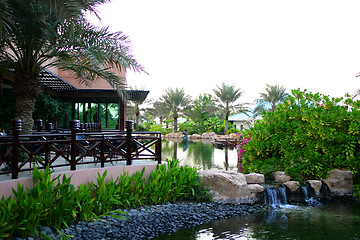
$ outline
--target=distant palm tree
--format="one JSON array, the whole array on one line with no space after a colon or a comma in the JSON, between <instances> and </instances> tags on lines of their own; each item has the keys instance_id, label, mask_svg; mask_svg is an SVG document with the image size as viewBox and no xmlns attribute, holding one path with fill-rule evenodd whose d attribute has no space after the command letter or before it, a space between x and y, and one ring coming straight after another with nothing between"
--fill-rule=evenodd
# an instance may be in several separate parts
<instances>
[{"instance_id":1,"label":"distant palm tree","mask_svg":"<svg viewBox=\"0 0 360 240\"><path fill-rule=\"evenodd\" d=\"M23 121L23 133L30 133L33 125L32 113L36 96L40 93L39 75L45 68L55 67L75 73L79 82L88 83L100 77L107 81L122 94L124 85L119 76L114 74L110 69L132 69L136 71L143 71L143 67L132 57L128 38L122 32L110 33L107 28L97 28L86 20L85 15L86 11L94 12L94 7L107 1L102 0L64 0L60 1L52 0L1 0L0 5L0 74L9 76L15 80L13 86L16 97L16 116Z\"/></svg>"},{"instance_id":2,"label":"distant palm tree","mask_svg":"<svg viewBox=\"0 0 360 240\"><path fill-rule=\"evenodd\" d=\"M169 116L169 112L167 108L165 103L161 101L155 101L152 108L147 109L148 112L156 118L157 117L159 118L160 124L162 124L164 119L165 119Z\"/></svg>"},{"instance_id":3,"label":"distant palm tree","mask_svg":"<svg viewBox=\"0 0 360 240\"><path fill-rule=\"evenodd\" d=\"M180 89L180 91L177 87L175 90L169 89L167 89L165 94L160 98L160 101L164 102L165 105L168 111L171 113L174 120L174 131L176 134L177 130L177 120L179 116L179 115L189 103L190 101L190 96L186 94L185 95L184 89Z\"/></svg>"},{"instance_id":4,"label":"distant palm tree","mask_svg":"<svg viewBox=\"0 0 360 240\"><path fill-rule=\"evenodd\" d=\"M230 85L223 83L222 83L221 87L217 86L217 89L213 89L214 92L217 98L217 101L219 105L219 109L220 109L224 112L225 118L225 134L228 130L228 119L230 115L231 112L238 112L245 111L245 110L242 104L235 104L235 103L242 95L240 88L235 88L235 85Z\"/></svg>"},{"instance_id":5,"label":"distant palm tree","mask_svg":"<svg viewBox=\"0 0 360 240\"><path fill-rule=\"evenodd\" d=\"M257 105L254 110L254 116L257 116L261 114L264 110L267 111L274 112L277 106L284 101L284 100L288 94L289 93L285 93L286 89L282 86L276 85L269 85L268 83L266 89L265 87L266 93L260 93L261 101L258 101ZM268 109L265 108L266 104L270 104L271 107Z\"/></svg>"}]
</instances>

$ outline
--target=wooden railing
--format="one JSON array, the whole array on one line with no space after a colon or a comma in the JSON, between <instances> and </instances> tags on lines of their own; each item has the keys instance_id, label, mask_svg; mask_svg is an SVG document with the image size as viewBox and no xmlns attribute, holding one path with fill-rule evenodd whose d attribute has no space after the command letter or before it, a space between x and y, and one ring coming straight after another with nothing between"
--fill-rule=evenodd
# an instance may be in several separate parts
<instances>
[{"instance_id":1,"label":"wooden railing","mask_svg":"<svg viewBox=\"0 0 360 240\"><path fill-rule=\"evenodd\" d=\"M70 123L71 128L68 132L56 133L37 132L31 135L20 135L21 127L21 120L13 120L13 135L5 136L0 137L0 175L11 174L13 179L18 178L18 172L31 171L35 163L39 169L47 167L53 168L69 166L71 170L76 170L78 165L87 164L99 164L102 168L107 163L113 164L120 161L126 161L126 165L131 165L133 160L154 160L161 164L161 132L137 132L133 131L133 121L126 121L126 131L103 131L99 132L93 131L81 132L79 128L80 124L78 120L72 120Z\"/></svg>"}]
</instances>

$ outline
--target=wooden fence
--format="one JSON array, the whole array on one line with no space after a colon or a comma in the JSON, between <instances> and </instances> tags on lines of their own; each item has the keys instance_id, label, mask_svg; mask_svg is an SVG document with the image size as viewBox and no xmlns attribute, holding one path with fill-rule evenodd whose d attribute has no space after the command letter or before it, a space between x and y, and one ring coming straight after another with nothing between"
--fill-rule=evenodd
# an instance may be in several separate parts
<instances>
[{"instance_id":1,"label":"wooden fence","mask_svg":"<svg viewBox=\"0 0 360 240\"><path fill-rule=\"evenodd\" d=\"M57 132L35 132L31 135L20 135L21 127L21 120L13 120L13 131L12 135L0 137L0 175L11 174L13 179L17 179L19 172L27 171L31 171L35 163L40 170L48 165L53 168L69 166L71 170L76 170L77 166L83 164L100 164L101 168L107 163L113 164L119 161L126 161L126 165L131 165L133 160L154 160L161 164L161 132L137 132L133 131L133 121L126 121L126 131L80 131L80 124L78 120L72 120L70 123L71 128L67 131Z\"/></svg>"}]
</instances>

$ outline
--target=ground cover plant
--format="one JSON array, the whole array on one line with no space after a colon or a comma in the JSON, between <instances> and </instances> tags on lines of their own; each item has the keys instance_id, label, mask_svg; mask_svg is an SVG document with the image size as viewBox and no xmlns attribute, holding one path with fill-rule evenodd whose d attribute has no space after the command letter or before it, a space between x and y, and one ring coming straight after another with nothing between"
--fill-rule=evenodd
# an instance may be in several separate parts
<instances>
[{"instance_id":1,"label":"ground cover plant","mask_svg":"<svg viewBox=\"0 0 360 240\"><path fill-rule=\"evenodd\" d=\"M22 237L33 235L39 235L38 229L42 226L48 226L55 229L62 228L71 222L93 220L102 215L110 215L114 217L123 217L123 212L115 209L134 208L144 205L159 204L184 200L199 201L210 201L210 196L203 186L197 173L197 168L179 165L179 160L172 159L167 161L167 164L159 165L157 170L152 172L147 182L143 176L144 170L131 176L125 172L116 179L106 180L106 172L102 175L98 174L96 182L87 185L83 184L76 188L70 183L71 179L65 176L58 176L51 180L51 171L47 167L43 172L34 167L33 177L34 187L25 189L19 185L17 190L13 190L14 197L0 199L0 238L4 238L17 236Z\"/></svg>"},{"instance_id":2,"label":"ground cover plant","mask_svg":"<svg viewBox=\"0 0 360 240\"><path fill-rule=\"evenodd\" d=\"M322 179L326 177L329 171L335 168L351 170L353 174L355 186L360 182L359 172L360 168L360 101L355 101L350 98L331 98L319 93L314 94L298 90L293 90L291 95L286 98L283 104L279 105L274 112L268 112L264 113L263 119L255 124L253 128L246 130L243 134L244 138L248 140L241 149L242 166L245 172L259 172L268 176L276 170L283 170L295 180L314 179Z\"/></svg>"}]
</instances>

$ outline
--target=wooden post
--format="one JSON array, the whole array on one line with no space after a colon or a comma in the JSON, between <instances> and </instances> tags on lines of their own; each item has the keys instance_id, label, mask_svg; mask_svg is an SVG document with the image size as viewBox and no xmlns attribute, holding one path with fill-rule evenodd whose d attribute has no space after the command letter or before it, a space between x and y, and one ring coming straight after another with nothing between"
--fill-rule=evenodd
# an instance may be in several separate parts
<instances>
[{"instance_id":1,"label":"wooden post","mask_svg":"<svg viewBox=\"0 0 360 240\"><path fill-rule=\"evenodd\" d=\"M42 119L36 119L36 124L37 132L41 132L41 131L43 127L43 123Z\"/></svg>"},{"instance_id":2,"label":"wooden post","mask_svg":"<svg viewBox=\"0 0 360 240\"><path fill-rule=\"evenodd\" d=\"M53 124L51 123L47 123L46 128L47 132L48 130L50 133L53 128Z\"/></svg>"},{"instance_id":3,"label":"wooden post","mask_svg":"<svg viewBox=\"0 0 360 240\"><path fill-rule=\"evenodd\" d=\"M20 142L20 137L19 139L20 132L22 129L22 123L20 119L15 119L12 121L13 129L13 156L11 164L12 175L12 179L17 179L19 170L18 167L19 160Z\"/></svg>"},{"instance_id":4,"label":"wooden post","mask_svg":"<svg viewBox=\"0 0 360 240\"><path fill-rule=\"evenodd\" d=\"M129 120L128 119L125 123L126 125L126 129L127 133L126 138L127 138L126 153L126 157L127 165L131 165L132 163L132 159L131 155L132 151L132 137L133 125L133 121Z\"/></svg>"},{"instance_id":5,"label":"wooden post","mask_svg":"<svg viewBox=\"0 0 360 240\"><path fill-rule=\"evenodd\" d=\"M71 133L71 160L70 164L71 166L71 170L76 170L76 153L77 148L76 144L77 142L76 135L79 129L79 120L72 120L70 121Z\"/></svg>"},{"instance_id":6,"label":"wooden post","mask_svg":"<svg viewBox=\"0 0 360 240\"><path fill-rule=\"evenodd\" d=\"M161 159L162 152L161 139L161 132L158 137L159 137L157 141L155 146L155 150L156 158L158 162L158 164L161 164L162 157Z\"/></svg>"}]
</instances>

